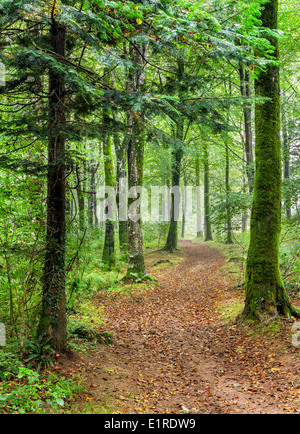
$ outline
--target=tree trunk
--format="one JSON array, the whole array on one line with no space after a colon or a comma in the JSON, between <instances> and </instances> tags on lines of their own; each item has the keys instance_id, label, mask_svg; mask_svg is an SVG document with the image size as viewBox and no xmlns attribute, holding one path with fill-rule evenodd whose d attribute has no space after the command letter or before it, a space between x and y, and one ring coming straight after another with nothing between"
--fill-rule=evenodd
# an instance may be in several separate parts
<instances>
[{"instance_id":1,"label":"tree trunk","mask_svg":"<svg viewBox=\"0 0 300 434\"><path fill-rule=\"evenodd\" d=\"M117 193L116 200L117 198L118 221L119 247L121 251L126 252L128 249L128 225L127 221L123 220L122 213L120 209L120 194L125 196L125 191L122 190L125 189L125 181L127 181L126 160L128 139L125 137L122 143L118 134L115 134L114 137L115 150L117 163L116 172L116 189ZM118 116L116 112L113 115L116 122L118 121Z\"/></svg>"},{"instance_id":2,"label":"tree trunk","mask_svg":"<svg viewBox=\"0 0 300 434\"><path fill-rule=\"evenodd\" d=\"M92 160L90 163L89 171L90 173L90 191L88 203L88 209L89 213L88 214L89 224L92 226L97 226L97 220L96 215L97 217L96 190L96 174L99 166L99 162L97 165L96 162Z\"/></svg>"},{"instance_id":3,"label":"tree trunk","mask_svg":"<svg viewBox=\"0 0 300 434\"><path fill-rule=\"evenodd\" d=\"M48 184L47 207L47 226L45 260L43 279L43 292L42 309L38 331L39 336L46 335L50 337L52 346L58 351L64 350L66 343L66 311L65 288L65 274L66 270L65 263L66 221L66 172L64 159L65 155L65 145L64 130L66 121L65 108L65 100L66 92L64 80L55 71L50 71L49 80L49 126L50 134L48 144ZM65 57L66 33L66 27L53 20L51 26L51 45L53 52Z\"/></svg>"},{"instance_id":4,"label":"tree trunk","mask_svg":"<svg viewBox=\"0 0 300 434\"><path fill-rule=\"evenodd\" d=\"M184 174L184 193L183 204L182 219L181 238L184 239L185 233L186 220L187 204L188 199L187 196L187 186L186 171Z\"/></svg>"},{"instance_id":5,"label":"tree trunk","mask_svg":"<svg viewBox=\"0 0 300 434\"><path fill-rule=\"evenodd\" d=\"M197 233L197 238L202 237L203 235L203 230L201 222L202 222L201 215L201 202L200 183L200 160L199 156L197 156L196 161L196 196L197 216L197 229L196 227Z\"/></svg>"},{"instance_id":6,"label":"tree trunk","mask_svg":"<svg viewBox=\"0 0 300 434\"><path fill-rule=\"evenodd\" d=\"M229 171L230 171L229 150L227 143L226 145L226 165L225 163L226 169L225 183L226 189L226 215L227 219L226 226L226 244L233 244L232 234L232 230L231 213L229 200L230 190Z\"/></svg>"},{"instance_id":7,"label":"tree trunk","mask_svg":"<svg viewBox=\"0 0 300 434\"><path fill-rule=\"evenodd\" d=\"M128 158L128 185L131 196L128 200L128 207L130 208L135 200L141 199L141 191L138 191L138 188L142 188L143 182L143 170L144 152L145 138L143 125L142 123L143 117L142 113L130 110L128 114L129 125L131 130L131 134L127 152ZM146 275L143 240L142 223L140 212L141 210L140 206L136 206L136 211L132 216L128 211L128 250L129 254L128 267L125 279L134 280L138 280L142 278ZM132 61L140 69L131 69L129 76L129 84L134 92L141 92L145 84L145 74L146 64L145 59L147 51L147 46L138 45L138 51L131 47L129 54Z\"/></svg>"},{"instance_id":8,"label":"tree trunk","mask_svg":"<svg viewBox=\"0 0 300 434\"><path fill-rule=\"evenodd\" d=\"M254 168L253 149L252 126L252 117L251 104L247 101L243 104L244 128L244 145L246 160L246 172L248 181L249 191L251 193L253 192L254 184ZM250 76L248 71L243 69L244 68L241 64L239 68L240 82L240 91L242 96L248 99L251 95L250 80Z\"/></svg>"},{"instance_id":9,"label":"tree trunk","mask_svg":"<svg viewBox=\"0 0 300 434\"><path fill-rule=\"evenodd\" d=\"M77 163L76 165L77 183L76 194L77 192L78 208L79 224L79 228L82 232L83 231L85 227L85 208L84 187L84 170L81 170L79 165Z\"/></svg>"},{"instance_id":10,"label":"tree trunk","mask_svg":"<svg viewBox=\"0 0 300 434\"><path fill-rule=\"evenodd\" d=\"M275 317L279 314L299 316L299 312L292 307L284 287L279 268L279 239L281 228L281 193L282 181L280 127L280 100L279 77L279 67L273 64L267 66L265 70L260 70L255 81L255 91L257 97L265 97L269 99L263 104L257 104L255 114L256 142L256 165L253 204L251 216L250 233L250 243L247 256L245 286L246 295L243 316L249 319L261 320L267 317ZM270 0L263 8L261 17L263 28L277 29L278 0ZM274 56L278 60L278 44L276 39L270 37L270 42L275 48Z\"/></svg>"},{"instance_id":11,"label":"tree trunk","mask_svg":"<svg viewBox=\"0 0 300 434\"><path fill-rule=\"evenodd\" d=\"M282 120L282 124L283 146L283 150L284 172L284 180L289 180L290 178L290 149L288 137L287 125L286 118L284 110L284 108L282 108L281 116ZM291 220L291 200L289 194L288 192L284 204L285 212L287 219Z\"/></svg>"},{"instance_id":12,"label":"tree trunk","mask_svg":"<svg viewBox=\"0 0 300 434\"><path fill-rule=\"evenodd\" d=\"M245 207L244 212L242 215L242 226L241 228L242 232L246 232L248 223L248 209L246 208ZM243 193L246 193L248 188L247 183L247 179L245 163L244 162L243 180ZM245 158L245 150L244 152L244 160Z\"/></svg>"},{"instance_id":13,"label":"tree trunk","mask_svg":"<svg viewBox=\"0 0 300 434\"><path fill-rule=\"evenodd\" d=\"M177 249L178 239L178 229L179 211L180 213L179 206L179 200L175 200L175 193L171 193L171 201L170 224L168 234L165 246L162 250L168 251L172 252L172 251ZM180 184L180 176L181 162L183 154L182 148L179 148L172 152L172 187L178 188ZM176 134L181 134L180 132Z\"/></svg>"},{"instance_id":14,"label":"tree trunk","mask_svg":"<svg viewBox=\"0 0 300 434\"><path fill-rule=\"evenodd\" d=\"M176 123L176 137L178 140L176 144L175 148L172 152L172 188L179 188L180 182L180 178L181 162L183 154L182 143L184 139L184 119L180 116L179 116ZM166 243L162 250L168 251L172 252L172 251L177 249L178 239L178 229L179 201L175 201L175 194L171 192L171 204L170 223L169 230ZM181 81L183 77L184 73L184 62L178 58L177 61L177 93L180 98L182 93L181 86L182 86Z\"/></svg>"},{"instance_id":15,"label":"tree trunk","mask_svg":"<svg viewBox=\"0 0 300 434\"><path fill-rule=\"evenodd\" d=\"M107 267L111 270L115 265L116 260L115 251L115 223L110 219L106 219L105 224L105 237L103 251L102 260ZM109 134L107 134L104 139L103 146L104 163L105 181L105 186L111 188L115 187L114 175L114 171L112 149L112 136ZM104 111L103 118L104 125L106 125L108 120L109 115L108 112Z\"/></svg>"},{"instance_id":16,"label":"tree trunk","mask_svg":"<svg viewBox=\"0 0 300 434\"><path fill-rule=\"evenodd\" d=\"M212 234L211 222L210 217L210 196L209 173L209 154L207 144L204 144L203 148L204 154L204 229L205 241L210 241L213 239Z\"/></svg>"}]
</instances>

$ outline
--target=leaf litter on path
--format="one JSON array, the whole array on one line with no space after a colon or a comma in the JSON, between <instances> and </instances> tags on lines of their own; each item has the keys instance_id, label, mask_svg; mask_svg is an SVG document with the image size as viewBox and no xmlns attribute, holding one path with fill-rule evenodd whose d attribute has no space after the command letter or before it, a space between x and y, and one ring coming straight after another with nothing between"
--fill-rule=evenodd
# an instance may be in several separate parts
<instances>
[{"instance_id":1,"label":"leaf litter on path","mask_svg":"<svg viewBox=\"0 0 300 434\"><path fill-rule=\"evenodd\" d=\"M116 338L113 346L98 345L90 354L81 356L84 362L102 368L96 370L90 369L85 371L85 383L93 398L95 405L99 402L111 405L115 412L128 413L300 413L299 397L300 389L299 374L300 370L299 353L290 343L290 321L283 321L280 332L273 336L261 333L249 333L249 329L223 321L219 306L243 301L243 293L230 289L221 269L225 260L218 251L204 244L196 244L182 241L180 254L185 258L174 267L160 270L155 266L147 271L159 280L155 288L144 290L142 299L136 302L132 294L119 298L118 303L111 303L111 299L102 295L94 301L104 306L107 319ZM154 263L161 259L158 251Z\"/></svg>"}]
</instances>

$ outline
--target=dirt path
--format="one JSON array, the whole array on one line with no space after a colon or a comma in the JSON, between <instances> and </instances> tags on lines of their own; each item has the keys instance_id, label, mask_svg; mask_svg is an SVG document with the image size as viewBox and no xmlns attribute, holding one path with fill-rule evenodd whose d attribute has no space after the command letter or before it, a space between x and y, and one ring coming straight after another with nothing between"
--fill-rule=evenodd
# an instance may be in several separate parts
<instances>
[{"instance_id":1,"label":"dirt path","mask_svg":"<svg viewBox=\"0 0 300 434\"><path fill-rule=\"evenodd\" d=\"M113 412L130 413L276 413L300 411L299 398L300 387L298 378L300 370L299 353L288 341L290 322L276 340L269 337L253 337L240 327L224 324L217 308L241 299L241 294L235 290L229 290L221 269L224 259L219 252L205 245L198 245L183 241L180 246L185 259L174 267L156 274L160 284L153 289L112 300L109 296L97 299L99 303L104 304L108 320L116 337L114 346L99 345L90 357L82 356L86 365L85 378L91 398L95 405L101 405ZM150 273L155 274L155 266Z\"/></svg>"}]
</instances>

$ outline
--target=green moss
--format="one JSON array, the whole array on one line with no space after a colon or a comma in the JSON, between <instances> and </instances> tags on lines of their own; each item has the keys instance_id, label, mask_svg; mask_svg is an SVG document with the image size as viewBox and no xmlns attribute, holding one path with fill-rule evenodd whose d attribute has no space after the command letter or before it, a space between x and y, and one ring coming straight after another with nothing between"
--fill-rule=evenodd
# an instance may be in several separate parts
<instances>
[{"instance_id":1,"label":"green moss","mask_svg":"<svg viewBox=\"0 0 300 434\"><path fill-rule=\"evenodd\" d=\"M279 238L281 230L281 187L282 182L281 167L280 111L279 67L271 64L259 72L255 84L256 96L267 98L265 102L256 104L255 118L256 130L256 166L253 203L251 217L250 242L246 264L246 276L245 281L246 297L244 315L251 318L260 319L266 316L275 316L279 314L290 315L292 308L287 295L280 275L279 264ZM277 11L278 5L277 0L272 0L266 4L261 17L264 28L277 29ZM270 42L274 47L274 57L278 57L277 41L270 37Z\"/></svg>"},{"instance_id":2,"label":"green moss","mask_svg":"<svg viewBox=\"0 0 300 434\"><path fill-rule=\"evenodd\" d=\"M146 275L145 266L144 255L142 254L137 254L133 256L131 256L128 267L127 272L123 280L139 281L144 279Z\"/></svg>"}]
</instances>

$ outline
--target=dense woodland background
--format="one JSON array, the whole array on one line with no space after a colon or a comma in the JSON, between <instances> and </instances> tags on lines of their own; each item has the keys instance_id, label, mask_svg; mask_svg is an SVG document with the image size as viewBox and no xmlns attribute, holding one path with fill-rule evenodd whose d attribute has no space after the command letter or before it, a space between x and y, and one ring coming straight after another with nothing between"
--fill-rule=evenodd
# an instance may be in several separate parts
<instances>
[{"instance_id":1,"label":"dense woodland background","mask_svg":"<svg viewBox=\"0 0 300 434\"><path fill-rule=\"evenodd\" d=\"M263 106L266 100L255 92L255 80L272 67L280 71L281 122L282 216L279 256L281 273L287 293L297 294L299 289L300 256L299 225L300 221L299 120L299 56L300 36L299 5L293 0L281 0L278 13L278 28L269 29L261 20L261 9L274 2L224 0L220 1L145 0L141 1L63 0L36 0L32 2L0 0L0 59L5 67L6 81L0 88L1 143L0 160L0 319L6 328L6 348L0 350L0 379L28 377L33 385L35 373L31 367L51 364L52 346L57 352L65 349L73 333L86 327L74 314L86 315L87 301L95 291L120 289L121 282L140 282L152 278L146 274L144 253L147 248L164 249L171 254L177 249L179 238L210 240L241 246L243 253L242 274L249 242L250 216L254 190L256 134L255 123L255 107ZM101 187L105 185L118 191L125 177L129 188L139 186L200 186L204 194L194 198L194 226L185 225L183 209L172 209L170 221L125 221L101 219ZM61 398L58 392L51 402L59 407ZM272 125L264 125L268 135L273 135ZM271 176L266 164L264 178ZM177 223L174 218L176 211L181 217ZM273 47L279 44L279 56ZM16 411L12 405L5 410Z\"/></svg>"}]
</instances>

